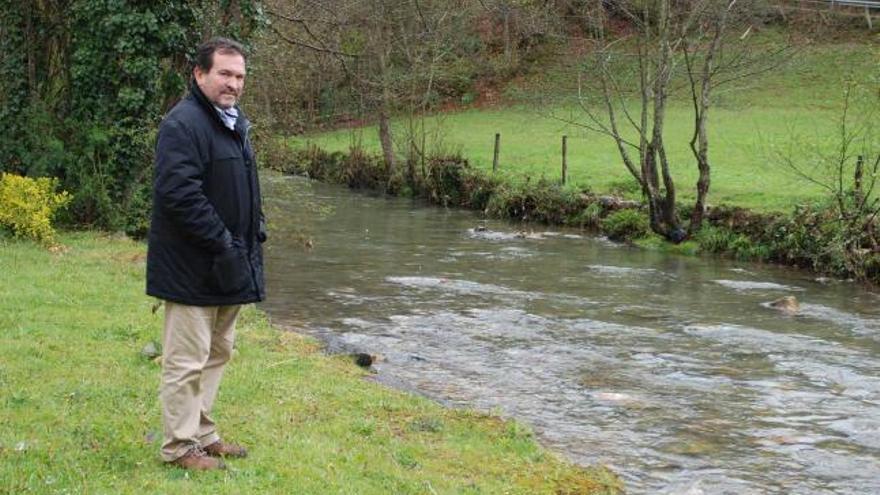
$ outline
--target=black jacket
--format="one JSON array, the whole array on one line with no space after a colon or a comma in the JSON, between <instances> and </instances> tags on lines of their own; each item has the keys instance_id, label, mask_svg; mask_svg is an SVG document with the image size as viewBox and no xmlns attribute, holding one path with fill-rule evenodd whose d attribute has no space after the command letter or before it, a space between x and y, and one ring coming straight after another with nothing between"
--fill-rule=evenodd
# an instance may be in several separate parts
<instances>
[{"instance_id":1,"label":"black jacket","mask_svg":"<svg viewBox=\"0 0 880 495\"><path fill-rule=\"evenodd\" d=\"M254 155L248 136L250 124L241 112L233 130L225 126L214 108L194 82L189 95L168 113L160 125L156 147L152 218L148 241L146 294L162 299L183 304L202 306L244 304L264 300L265 291L261 242L265 241L265 225L262 214L259 184Z\"/></svg>"}]
</instances>

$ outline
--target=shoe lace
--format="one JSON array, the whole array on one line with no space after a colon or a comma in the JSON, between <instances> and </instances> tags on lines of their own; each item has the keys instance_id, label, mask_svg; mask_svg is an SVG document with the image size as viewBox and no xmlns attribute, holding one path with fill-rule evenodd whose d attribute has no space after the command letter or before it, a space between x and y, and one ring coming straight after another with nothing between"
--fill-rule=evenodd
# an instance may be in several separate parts
<instances>
[{"instance_id":1,"label":"shoe lace","mask_svg":"<svg viewBox=\"0 0 880 495\"><path fill-rule=\"evenodd\" d=\"M189 456L198 458L202 457L207 456L207 454L205 450L200 446L194 446L188 451L186 455Z\"/></svg>"}]
</instances>

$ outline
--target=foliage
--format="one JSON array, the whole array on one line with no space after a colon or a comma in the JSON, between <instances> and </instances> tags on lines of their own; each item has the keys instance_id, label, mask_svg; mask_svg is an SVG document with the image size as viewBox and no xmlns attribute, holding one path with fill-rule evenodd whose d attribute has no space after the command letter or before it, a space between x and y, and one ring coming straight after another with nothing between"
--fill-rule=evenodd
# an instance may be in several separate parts
<instances>
[{"instance_id":1,"label":"foliage","mask_svg":"<svg viewBox=\"0 0 880 495\"><path fill-rule=\"evenodd\" d=\"M880 211L880 199L876 193L877 179L880 174L880 139L876 122L880 111L880 97L877 93L877 84L880 80L880 73L876 73L874 80L866 83L851 79L846 82L835 134L824 138L832 144L825 147L801 139L796 143L800 156L790 151L781 154L780 160L805 182L816 184L827 193L820 203L816 222L826 244L825 253L842 266L842 270L859 278L866 278L865 267L873 263L880 251L880 236L876 232L876 220Z\"/></svg>"},{"instance_id":2,"label":"foliage","mask_svg":"<svg viewBox=\"0 0 880 495\"><path fill-rule=\"evenodd\" d=\"M535 221L545 223L566 224L573 223L592 200L585 188L581 189L566 187L555 181L548 180L543 177L533 184L528 178L524 183L503 184L487 205L487 211L497 216L520 220Z\"/></svg>"},{"instance_id":3,"label":"foliage","mask_svg":"<svg viewBox=\"0 0 880 495\"><path fill-rule=\"evenodd\" d=\"M52 245L55 240L55 231L52 225L52 220L57 211L65 207L70 202L70 195L66 192L56 193L58 180L53 178L41 178L33 179L9 173L0 173L0 226L10 229L15 236L33 239L46 245Z\"/></svg>"},{"instance_id":4,"label":"foliage","mask_svg":"<svg viewBox=\"0 0 880 495\"><path fill-rule=\"evenodd\" d=\"M260 69L272 77L255 77L249 107L259 112L261 118L270 120L275 129L294 132L367 120L374 121L381 106L386 105L394 112L436 110L452 102L471 103L494 99L496 85L528 70L534 61L549 51L565 31L570 7L537 0L493 0L485 1L433 0L421 2L389 2L381 0L341 0L333 3L333 9L316 9L287 0L265 0L265 11L272 23L256 40Z\"/></svg>"},{"instance_id":5,"label":"foliage","mask_svg":"<svg viewBox=\"0 0 880 495\"><path fill-rule=\"evenodd\" d=\"M395 183L392 178L387 177L385 166L378 157L365 153L361 147L352 147L344 157L341 163L340 176L340 182L344 183L353 188L363 188L368 189L381 190L389 184Z\"/></svg>"},{"instance_id":6,"label":"foliage","mask_svg":"<svg viewBox=\"0 0 880 495\"><path fill-rule=\"evenodd\" d=\"M871 223L863 232L853 233L841 219L836 200L826 200L799 205L789 214L764 215L733 208L714 208L707 219L712 225L706 225L694 236L702 251L742 259L775 261L841 277L853 277L865 280L878 281L877 265L880 258L877 251L870 248L870 238L875 227Z\"/></svg>"},{"instance_id":7,"label":"foliage","mask_svg":"<svg viewBox=\"0 0 880 495\"><path fill-rule=\"evenodd\" d=\"M734 232L724 227L712 225L704 225L694 237L701 251L711 253L721 254L742 260L765 260L769 258L772 247L767 244L755 240L746 234Z\"/></svg>"},{"instance_id":8,"label":"foliage","mask_svg":"<svg viewBox=\"0 0 880 495\"><path fill-rule=\"evenodd\" d=\"M784 59L779 55L785 50L769 51L753 43L753 38L739 34L761 23L758 7L764 0L727 1L709 0L688 0L681 2L665 0L624 0L610 5L614 17L626 20L632 30L632 41L620 36L598 36L593 63L584 63L577 77L577 92L572 96L581 106L584 116L577 124L592 132L610 137L617 148L623 166L638 183L646 205L652 231L678 243L700 229L706 209L712 169L709 151L709 112L717 100L715 93L719 86L746 79L780 65ZM683 223L678 208L681 183L677 184L672 173L675 164L667 152L669 142L665 133L670 97L682 80L692 106L691 129L687 141L699 178L694 188L687 191L695 196L688 226Z\"/></svg>"},{"instance_id":9,"label":"foliage","mask_svg":"<svg viewBox=\"0 0 880 495\"><path fill-rule=\"evenodd\" d=\"M433 202L445 206L464 206L469 203L470 198L464 184L469 168L468 161L459 156L437 156L428 160L426 175L424 179L425 187Z\"/></svg>"},{"instance_id":10,"label":"foliage","mask_svg":"<svg viewBox=\"0 0 880 495\"><path fill-rule=\"evenodd\" d=\"M150 180L154 131L163 113L181 97L186 87L189 55L201 40L213 34L230 34L245 39L260 21L259 1L221 2L220 7L195 0L175 0L151 3L132 0L50 0L43 2L0 1L0 19L5 33L0 39L0 89L6 97L0 103L0 117L9 128L0 138L0 162L5 170L32 176L55 176L73 196L67 222L124 230L133 235L144 235L149 215Z\"/></svg>"},{"instance_id":11,"label":"foliage","mask_svg":"<svg viewBox=\"0 0 880 495\"><path fill-rule=\"evenodd\" d=\"M635 209L621 209L610 214L601 221L601 225L603 232L605 232L609 239L617 241L631 241L646 236L649 231L649 227L648 220L643 213Z\"/></svg>"},{"instance_id":12,"label":"foliage","mask_svg":"<svg viewBox=\"0 0 880 495\"><path fill-rule=\"evenodd\" d=\"M595 229L600 227L601 219L603 212L602 205L598 202L593 202L570 219L569 224L580 227L594 228Z\"/></svg>"},{"instance_id":13,"label":"foliage","mask_svg":"<svg viewBox=\"0 0 880 495\"><path fill-rule=\"evenodd\" d=\"M856 245L860 246L863 236L853 234L839 221L839 213L833 201L802 205L796 208L791 216L776 222L766 229L761 239L767 244L774 259L838 276L868 278L864 271L868 258L857 260L852 257L859 254L874 254L871 250L859 251L849 250L847 246Z\"/></svg>"},{"instance_id":14,"label":"foliage","mask_svg":"<svg viewBox=\"0 0 880 495\"><path fill-rule=\"evenodd\" d=\"M695 234L694 239L699 245L701 250L708 253L717 253L719 254L728 252L731 245L736 234L725 228L709 225L705 225Z\"/></svg>"}]
</instances>

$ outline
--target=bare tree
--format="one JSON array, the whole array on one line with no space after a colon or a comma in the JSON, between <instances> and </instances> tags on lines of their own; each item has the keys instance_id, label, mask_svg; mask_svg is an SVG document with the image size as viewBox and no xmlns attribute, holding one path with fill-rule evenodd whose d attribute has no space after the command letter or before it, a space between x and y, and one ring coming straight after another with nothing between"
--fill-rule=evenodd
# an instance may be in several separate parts
<instances>
[{"instance_id":1,"label":"bare tree","mask_svg":"<svg viewBox=\"0 0 880 495\"><path fill-rule=\"evenodd\" d=\"M648 206L652 230L678 243L701 227L711 180L711 164L709 152L708 119L714 92L720 86L745 79L778 66L784 58L786 48L764 49L750 43L754 9L749 0L620 0L608 3L612 15L625 18L633 29L630 36L620 36L612 40L600 37L595 51L598 89L593 93L584 90L586 81L580 73L578 101L587 118L586 122L577 122L588 129L608 135L614 140L625 167L640 185ZM687 229L678 214L676 185L672 175L664 131L670 96L679 85L686 87L693 110L693 132L689 145L700 175L695 187L696 198ZM623 67L634 66L634 80L627 82ZM597 104L593 94L599 95Z\"/></svg>"},{"instance_id":2,"label":"bare tree","mask_svg":"<svg viewBox=\"0 0 880 495\"><path fill-rule=\"evenodd\" d=\"M876 95L876 88L849 81L845 87L840 115L836 123L836 134L825 139L794 139L787 150L776 152L777 159L800 178L817 186L825 192L829 201L825 215L821 215L824 224L833 228L825 228L827 250L837 252L847 271L862 279L866 278L866 259L880 253L880 238L876 230L880 204L876 189L880 165L880 135L876 124L880 111L880 95Z\"/></svg>"},{"instance_id":3,"label":"bare tree","mask_svg":"<svg viewBox=\"0 0 880 495\"><path fill-rule=\"evenodd\" d=\"M271 29L286 43L312 52L325 61L332 58L344 74L346 86L354 90L364 114L374 117L378 125L379 139L388 176L393 175L397 166L396 150L403 150L411 167L417 162L424 163L427 143L424 115L436 101L437 83L453 56L457 40L464 28L463 21L476 6L472 0L352 0L340 2L329 2L317 0L300 0L296 9L292 9L289 3L279 2L270 8L269 15L280 22ZM407 117L401 139L395 139L391 118L401 112ZM310 11L309 16L297 15L296 11ZM413 180L414 174L410 167L409 178Z\"/></svg>"}]
</instances>

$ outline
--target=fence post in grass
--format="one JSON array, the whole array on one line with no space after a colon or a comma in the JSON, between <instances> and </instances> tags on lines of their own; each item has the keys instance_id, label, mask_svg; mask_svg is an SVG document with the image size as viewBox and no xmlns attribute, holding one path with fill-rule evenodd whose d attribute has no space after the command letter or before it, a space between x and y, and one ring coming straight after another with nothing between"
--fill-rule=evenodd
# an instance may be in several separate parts
<instances>
[{"instance_id":1,"label":"fence post in grass","mask_svg":"<svg viewBox=\"0 0 880 495\"><path fill-rule=\"evenodd\" d=\"M493 160L493 164L492 169L493 173L497 171L499 157L500 147L500 133L496 133L495 136L494 149Z\"/></svg>"},{"instance_id":2,"label":"fence post in grass","mask_svg":"<svg viewBox=\"0 0 880 495\"><path fill-rule=\"evenodd\" d=\"M563 134L562 139L562 185L566 185L567 175L567 136Z\"/></svg>"}]
</instances>

